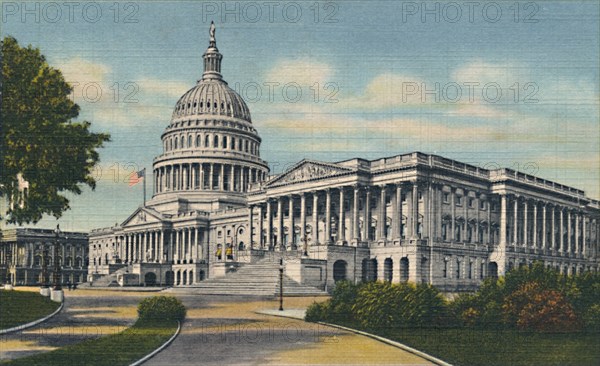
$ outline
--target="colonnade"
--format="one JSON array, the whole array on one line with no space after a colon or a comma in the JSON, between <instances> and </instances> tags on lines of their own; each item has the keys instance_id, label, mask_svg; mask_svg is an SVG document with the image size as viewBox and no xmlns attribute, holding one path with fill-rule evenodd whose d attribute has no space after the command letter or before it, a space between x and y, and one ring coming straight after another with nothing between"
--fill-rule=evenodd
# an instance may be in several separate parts
<instances>
[{"instance_id":1,"label":"colonnade","mask_svg":"<svg viewBox=\"0 0 600 366\"><path fill-rule=\"evenodd\" d=\"M225 191L246 192L251 184L257 183L265 180L265 171L261 169L257 168L234 164L214 163L193 163L181 163L161 166L154 169L154 181L155 193L160 193L172 191L191 190L214 190Z\"/></svg>"},{"instance_id":2,"label":"colonnade","mask_svg":"<svg viewBox=\"0 0 600 366\"><path fill-rule=\"evenodd\" d=\"M580 208L542 201L515 195L501 195L501 220L505 229L502 233L501 241L509 245L552 250L562 255L583 257L590 256L595 256L598 245L598 220L589 216Z\"/></svg>"},{"instance_id":3,"label":"colonnade","mask_svg":"<svg viewBox=\"0 0 600 366\"><path fill-rule=\"evenodd\" d=\"M117 242L119 246L119 255L123 262L128 264L145 262L182 264L189 263L195 263L203 258L202 242L201 238L203 234L202 229L196 228L180 228L167 231L163 230L156 230L125 234L117 237Z\"/></svg>"},{"instance_id":4,"label":"colonnade","mask_svg":"<svg viewBox=\"0 0 600 366\"><path fill-rule=\"evenodd\" d=\"M356 244L372 240L399 240L402 236L403 225L405 226L407 237L418 238L424 220L419 214L419 183L396 183L376 186L345 186L268 198L265 202L250 204L249 221L254 227L254 214L258 215L257 228L252 227L251 232L260 233L253 237L252 244L254 248L276 248L294 246L306 243L312 245L337 243L342 244L352 243ZM403 216L403 204L402 199L405 195L406 197L407 216ZM388 209L388 196L392 206Z\"/></svg>"}]
</instances>

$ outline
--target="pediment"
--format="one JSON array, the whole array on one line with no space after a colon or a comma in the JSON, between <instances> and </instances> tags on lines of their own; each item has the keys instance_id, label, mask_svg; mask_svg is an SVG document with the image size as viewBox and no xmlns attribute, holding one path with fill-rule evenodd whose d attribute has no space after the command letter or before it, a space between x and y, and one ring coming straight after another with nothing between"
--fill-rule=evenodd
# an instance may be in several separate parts
<instances>
[{"instance_id":1,"label":"pediment","mask_svg":"<svg viewBox=\"0 0 600 366\"><path fill-rule=\"evenodd\" d=\"M353 172L353 169L352 169L334 164L315 161L303 160L286 172L277 177L266 185L266 187L287 184L291 184L299 182L308 181L317 179L330 177Z\"/></svg>"},{"instance_id":2,"label":"pediment","mask_svg":"<svg viewBox=\"0 0 600 366\"><path fill-rule=\"evenodd\" d=\"M122 227L137 225L156 223L162 221L162 218L159 213L149 209L140 207L122 223Z\"/></svg>"}]
</instances>

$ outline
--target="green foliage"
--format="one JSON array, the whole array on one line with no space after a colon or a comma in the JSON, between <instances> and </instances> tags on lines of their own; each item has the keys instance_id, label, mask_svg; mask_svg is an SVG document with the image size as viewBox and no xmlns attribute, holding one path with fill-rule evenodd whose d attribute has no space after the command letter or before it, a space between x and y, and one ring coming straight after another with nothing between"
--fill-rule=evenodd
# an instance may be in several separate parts
<instances>
[{"instance_id":1,"label":"green foliage","mask_svg":"<svg viewBox=\"0 0 600 366\"><path fill-rule=\"evenodd\" d=\"M585 327L589 330L594 331L598 331L600 328L600 304L594 304L587 309L582 316Z\"/></svg>"},{"instance_id":2,"label":"green foliage","mask_svg":"<svg viewBox=\"0 0 600 366\"><path fill-rule=\"evenodd\" d=\"M330 316L330 301L328 300L320 303L314 302L313 304L309 305L305 313L305 321L311 322L328 321Z\"/></svg>"},{"instance_id":3,"label":"green foliage","mask_svg":"<svg viewBox=\"0 0 600 366\"><path fill-rule=\"evenodd\" d=\"M96 181L91 174L94 167L99 160L98 149L111 138L108 134L90 132L90 123L86 121L80 122L71 122L79 116L79 106L69 98L72 88L64 79L60 71L49 66L39 49L30 47L22 48L14 37L5 37L2 42L1 50L2 62L2 107L0 113L2 124L0 131L0 196L4 196L13 201L24 202L24 205L7 205L9 211L0 213L7 216L7 222L21 224L39 221L45 213L58 217L69 208L69 200L62 193L66 191L76 194L82 193L80 184L84 184L94 189ZM23 199L18 187L18 173L29 183L27 195Z\"/></svg>"},{"instance_id":4,"label":"green foliage","mask_svg":"<svg viewBox=\"0 0 600 366\"><path fill-rule=\"evenodd\" d=\"M54 312L61 304L50 300L49 298L34 292L18 291L15 290L11 291L0 290L0 329L5 329L10 328L28 323L44 317Z\"/></svg>"},{"instance_id":5,"label":"green foliage","mask_svg":"<svg viewBox=\"0 0 600 366\"><path fill-rule=\"evenodd\" d=\"M159 322L163 321L167 322L178 321L182 321L185 317L186 313L186 309L179 299L169 296L157 296L153 297L150 297L143 300L139 303L137 311L138 313L139 321L146 322Z\"/></svg>"}]
</instances>

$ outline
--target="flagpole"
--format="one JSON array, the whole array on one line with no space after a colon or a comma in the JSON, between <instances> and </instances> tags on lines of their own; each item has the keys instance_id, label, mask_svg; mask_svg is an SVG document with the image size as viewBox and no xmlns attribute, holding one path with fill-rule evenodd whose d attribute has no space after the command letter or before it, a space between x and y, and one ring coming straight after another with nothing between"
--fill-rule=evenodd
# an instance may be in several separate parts
<instances>
[{"instance_id":1,"label":"flagpole","mask_svg":"<svg viewBox=\"0 0 600 366\"><path fill-rule=\"evenodd\" d=\"M146 168L144 168L143 171L144 172L143 177L143 207L145 207L146 197L146 179L147 181L146 172Z\"/></svg>"}]
</instances>

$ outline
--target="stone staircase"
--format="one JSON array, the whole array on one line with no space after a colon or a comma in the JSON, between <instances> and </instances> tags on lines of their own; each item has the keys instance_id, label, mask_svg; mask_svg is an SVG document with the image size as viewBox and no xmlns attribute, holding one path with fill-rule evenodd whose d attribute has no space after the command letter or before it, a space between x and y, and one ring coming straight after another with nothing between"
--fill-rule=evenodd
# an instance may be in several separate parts
<instances>
[{"instance_id":1,"label":"stone staircase","mask_svg":"<svg viewBox=\"0 0 600 366\"><path fill-rule=\"evenodd\" d=\"M130 273L132 269L131 266L126 266L116 271L111 274L104 276L94 281L92 287L120 287L117 281L117 277L119 274L123 274L129 271ZM80 287L91 287L89 281L80 285Z\"/></svg>"},{"instance_id":2,"label":"stone staircase","mask_svg":"<svg viewBox=\"0 0 600 366\"><path fill-rule=\"evenodd\" d=\"M272 260L262 260L253 264L248 263L240 265L235 272L229 273L224 277L212 278L193 285L176 287L165 290L167 292L186 294L221 295L262 296L267 296L271 297L279 294L279 272L278 265L274 264ZM283 286L284 296L321 296L328 295L327 292L314 287L303 285L284 275Z\"/></svg>"}]
</instances>

